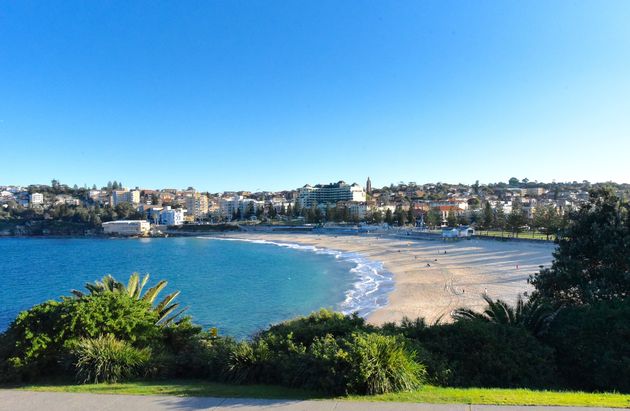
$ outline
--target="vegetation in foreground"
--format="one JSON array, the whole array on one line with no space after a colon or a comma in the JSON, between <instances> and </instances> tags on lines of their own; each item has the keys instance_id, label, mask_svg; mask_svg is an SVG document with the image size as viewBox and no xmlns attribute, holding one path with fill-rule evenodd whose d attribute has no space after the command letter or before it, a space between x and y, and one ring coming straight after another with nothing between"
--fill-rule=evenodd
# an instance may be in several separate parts
<instances>
[{"instance_id":1,"label":"vegetation in foreground","mask_svg":"<svg viewBox=\"0 0 630 411\"><path fill-rule=\"evenodd\" d=\"M563 391L540 391L524 389L468 388L439 387L426 385L419 389L407 392L393 393L369 396L361 395L354 395L342 397L331 397L343 400L360 401L443 403L458 403L500 405L582 406L590 406L624 408L630 407L630 395L615 393L594 393ZM83 392L107 394L199 396L278 399L322 399L331 398L316 392L266 385L239 385L215 383L198 380L165 380L163 381L141 381L111 384L85 384L81 385L53 383L21 386L20 389L32 391L73 392Z\"/></svg>"},{"instance_id":2,"label":"vegetation in foreground","mask_svg":"<svg viewBox=\"0 0 630 411\"><path fill-rule=\"evenodd\" d=\"M483 387L630 392L630 207L607 191L594 192L592 202L571 217L567 230L560 237L553 265L530 278L537 291L526 301L520 299L516 306L485 296L488 306L482 314L463 309L455 310L452 323L427 325L421 318L375 328L356 315L345 316L325 310L272 326L243 342L196 327L178 308L176 291L158 301L158 295L167 286L164 280L143 292L148 280L134 274L126 285L106 275L101 281L86 285L87 292L75 291L57 301L49 301L22 312L0 337L0 381L6 383L36 383L42 377L74 378L79 384L110 383L140 380L148 382L122 386L131 389L164 387L160 380L190 378L230 385L235 391L270 385L277 395L314 392L323 395L370 395L370 399L424 401L439 398L476 402L489 398L521 404L533 401L569 401L570 393L557 400L555 394L533 394L529 391L459 390L431 387ZM204 385L218 390L226 385Z\"/></svg>"}]
</instances>

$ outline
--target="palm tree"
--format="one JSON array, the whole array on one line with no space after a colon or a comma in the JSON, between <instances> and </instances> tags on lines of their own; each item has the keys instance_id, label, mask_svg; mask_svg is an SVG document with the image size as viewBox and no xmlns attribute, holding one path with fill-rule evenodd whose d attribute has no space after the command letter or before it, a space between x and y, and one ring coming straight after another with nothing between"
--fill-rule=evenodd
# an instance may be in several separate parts
<instances>
[{"instance_id":1,"label":"palm tree","mask_svg":"<svg viewBox=\"0 0 630 411\"><path fill-rule=\"evenodd\" d=\"M138 273L132 273L126 286L108 274L99 281L92 283L86 283L85 288L89 291L89 295L109 293L117 293L126 294L133 299L147 302L152 305L152 309L158 316L157 324L166 325L171 323L184 312L187 308L182 309L173 315L173 312L179 307L179 303L174 303L175 298L180 294L180 290L167 295L157 305L153 305L160 292L167 286L167 280L162 280L142 294L142 292L149 279L149 274L146 274L141 281ZM72 294L78 298L82 298L86 295L83 291L71 290Z\"/></svg>"},{"instance_id":2,"label":"palm tree","mask_svg":"<svg viewBox=\"0 0 630 411\"><path fill-rule=\"evenodd\" d=\"M518 295L515 307L500 299L494 300L485 293L481 295L488 305L481 313L468 308L458 308L452 313L452 317L457 321L474 320L490 322L500 324L516 326L521 326L527 329L535 335L540 335L545 331L550 321L555 317L559 310L554 310L547 304L543 302L537 297L532 297L524 302L522 295Z\"/></svg>"}]
</instances>

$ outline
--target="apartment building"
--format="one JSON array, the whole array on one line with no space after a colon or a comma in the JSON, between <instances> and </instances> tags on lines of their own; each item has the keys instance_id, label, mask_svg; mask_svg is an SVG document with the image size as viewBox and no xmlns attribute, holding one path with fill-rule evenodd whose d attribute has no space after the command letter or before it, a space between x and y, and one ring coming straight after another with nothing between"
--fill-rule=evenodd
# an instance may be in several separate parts
<instances>
[{"instance_id":1,"label":"apartment building","mask_svg":"<svg viewBox=\"0 0 630 411\"><path fill-rule=\"evenodd\" d=\"M340 180L337 184L319 185L314 186L306 185L299 190L298 195L298 204L302 207L310 208L315 205L336 203L340 201L366 202L366 191L358 184L354 183L350 185Z\"/></svg>"},{"instance_id":2,"label":"apartment building","mask_svg":"<svg viewBox=\"0 0 630 411\"><path fill-rule=\"evenodd\" d=\"M122 203L139 204L140 202L140 190L130 190L124 189L122 190L114 190L112 191L110 203L114 206Z\"/></svg>"}]
</instances>

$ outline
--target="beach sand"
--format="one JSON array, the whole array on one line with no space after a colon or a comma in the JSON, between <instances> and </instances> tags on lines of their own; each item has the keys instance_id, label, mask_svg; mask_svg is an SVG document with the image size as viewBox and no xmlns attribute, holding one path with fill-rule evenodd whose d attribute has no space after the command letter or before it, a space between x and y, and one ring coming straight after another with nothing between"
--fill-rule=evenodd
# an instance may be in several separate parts
<instances>
[{"instance_id":1,"label":"beach sand","mask_svg":"<svg viewBox=\"0 0 630 411\"><path fill-rule=\"evenodd\" d=\"M555 244L544 242L539 243L514 241L503 242L477 239L446 242L439 240L421 240L400 238L353 235L324 235L289 233L252 233L227 234L228 237L302 244L334 250L359 253L368 258L382 262L385 269L393 274L395 287L388 297L388 304L369 315L368 322L378 325L388 322L398 322L404 317L414 318L423 317L429 324L439 319L450 322L450 314L456 307L467 307L480 310L486 305L480 295L485 292L494 299L499 298L514 304L519 293L530 292L534 289L527 282L530 275L538 271L541 264L547 267L551 264Z\"/></svg>"}]
</instances>

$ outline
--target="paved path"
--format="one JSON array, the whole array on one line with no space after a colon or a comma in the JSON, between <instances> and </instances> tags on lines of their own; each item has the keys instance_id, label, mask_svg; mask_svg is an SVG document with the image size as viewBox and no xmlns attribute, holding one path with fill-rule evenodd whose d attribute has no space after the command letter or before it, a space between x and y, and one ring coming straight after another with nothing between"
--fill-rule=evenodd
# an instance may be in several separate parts
<instances>
[{"instance_id":1,"label":"paved path","mask_svg":"<svg viewBox=\"0 0 630 411\"><path fill-rule=\"evenodd\" d=\"M0 390L0 411L30 411L34 410L57 411L73 411L77 410L100 411L123 411L127 410L150 411L166 411L179 410L188 411L207 410L211 411L220 410L253 411L269 410L292 411L446 411L568 411L568 407L547 407L501 406L454 404L429 404L339 401L332 400L310 401L282 400L241 399L227 398L160 396L149 396L65 393L31 392L18 390ZM570 407L570 411L614 410L609 408Z\"/></svg>"}]
</instances>

